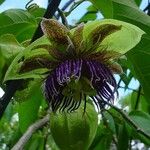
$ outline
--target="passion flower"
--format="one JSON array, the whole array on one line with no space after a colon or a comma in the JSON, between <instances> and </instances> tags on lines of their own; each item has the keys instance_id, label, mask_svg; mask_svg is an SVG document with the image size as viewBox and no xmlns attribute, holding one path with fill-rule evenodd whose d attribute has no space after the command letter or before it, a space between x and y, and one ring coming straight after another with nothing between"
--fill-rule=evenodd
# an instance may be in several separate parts
<instances>
[{"instance_id":1,"label":"passion flower","mask_svg":"<svg viewBox=\"0 0 150 150\"><path fill-rule=\"evenodd\" d=\"M47 50L49 54L50 58L42 57L41 58L40 54L35 57L29 58L24 61L20 69L20 73L27 72L39 68L48 68L49 71L45 78L44 83L43 89L45 97L53 112L58 110L62 111L66 110L70 112L75 110L79 108L81 101L84 101L84 110L85 112L87 99L91 99L92 101L97 107L99 109L105 106L105 101L109 102L113 102L117 93L117 85L113 74L122 72L121 66L114 61L130 49L134 47L140 40L141 36L144 32L137 27L133 25L120 21L114 20L110 20L96 21L85 24L81 24L75 28L70 30L64 26L64 25L53 19L43 19L41 23L41 27L44 34L50 42L50 45L42 46Z\"/></svg>"},{"instance_id":2,"label":"passion flower","mask_svg":"<svg viewBox=\"0 0 150 150\"><path fill-rule=\"evenodd\" d=\"M69 111L73 111L77 109L80 105L82 100L84 100L84 110L86 107L86 102L89 95L98 108L103 107L105 105L104 101L114 101L114 95L117 91L117 85L115 80L113 76L113 69L109 62L112 56L108 56L104 48L101 52L96 52L100 42L108 35L121 29L121 26L114 25L110 24L106 24L101 26L97 28L91 33L92 41L90 41L93 46L91 47L86 47L89 45L83 41L82 35L83 29L83 25L78 26L74 32L74 36L69 35L69 31L66 27L59 23L55 20L46 20L44 19L41 24L43 31L48 38L50 37L50 40L56 43L56 42L63 46L66 45L66 49L65 52L61 52L56 45L55 49L50 49L50 51L53 55L55 59L55 67L47 77L45 81L44 90L45 96L49 103L52 109L52 111L56 111L58 108L62 111L66 109Z\"/></svg>"}]
</instances>

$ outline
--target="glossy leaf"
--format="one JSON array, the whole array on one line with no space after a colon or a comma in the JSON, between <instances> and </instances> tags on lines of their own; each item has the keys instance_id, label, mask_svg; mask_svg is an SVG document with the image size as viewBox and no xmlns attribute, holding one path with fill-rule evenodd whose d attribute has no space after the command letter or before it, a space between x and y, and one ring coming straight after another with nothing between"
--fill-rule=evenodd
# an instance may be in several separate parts
<instances>
[{"instance_id":1,"label":"glossy leaf","mask_svg":"<svg viewBox=\"0 0 150 150\"><path fill-rule=\"evenodd\" d=\"M141 111L134 111L129 114L129 115L132 120L137 124L137 126L143 130L144 130L144 132L150 135L150 129L149 124L150 126L150 115Z\"/></svg>"},{"instance_id":2,"label":"glossy leaf","mask_svg":"<svg viewBox=\"0 0 150 150\"><path fill-rule=\"evenodd\" d=\"M37 22L34 16L31 15L31 14L24 10L18 9L10 9L5 11L0 14L0 20L4 20L0 22L0 35L5 34L12 34L16 37L19 42L21 42L28 39L32 39L31 38L37 26Z\"/></svg>"},{"instance_id":3,"label":"glossy leaf","mask_svg":"<svg viewBox=\"0 0 150 150\"><path fill-rule=\"evenodd\" d=\"M13 35L9 34L3 34L5 35L1 35L0 38L0 57L1 55L0 62L0 72L1 70L0 78L0 82L2 83L4 75L11 62L17 54L23 50L25 48L20 44L19 43Z\"/></svg>"},{"instance_id":4,"label":"glossy leaf","mask_svg":"<svg viewBox=\"0 0 150 150\"><path fill-rule=\"evenodd\" d=\"M19 104L18 112L19 116L19 126L22 133L24 133L29 126L30 125L35 122L38 117L38 113L40 104L41 104L41 100L43 99L43 96L41 92L41 88L40 87L41 83L40 83L36 81L35 83L34 81L32 85L30 85L30 88L25 89L30 91L28 91L28 95L27 98L29 99L24 99L24 100L24 102L21 102ZM20 95L20 101L21 101L22 98L24 98L24 96L23 94L21 97Z\"/></svg>"},{"instance_id":5,"label":"glossy leaf","mask_svg":"<svg viewBox=\"0 0 150 150\"><path fill-rule=\"evenodd\" d=\"M98 0L100 1L96 0L90 0L97 9L99 9L105 18L112 18L113 17L113 13L112 0Z\"/></svg>"},{"instance_id":6,"label":"glossy leaf","mask_svg":"<svg viewBox=\"0 0 150 150\"><path fill-rule=\"evenodd\" d=\"M150 91L149 93L150 89L150 76L149 72L150 64L150 38L148 37L144 37L140 43L140 44L136 46L133 50L128 53L127 52L127 57L128 59L134 67L134 72L135 70L136 75L140 82L143 88L144 92L145 95L148 102L149 104L150 102Z\"/></svg>"},{"instance_id":7,"label":"glossy leaf","mask_svg":"<svg viewBox=\"0 0 150 150\"><path fill-rule=\"evenodd\" d=\"M87 12L79 19L78 23L80 23L85 22L86 24L86 22L91 20L92 21L96 19L97 17L97 11L98 11L94 5L90 5L87 9Z\"/></svg>"},{"instance_id":8,"label":"glossy leaf","mask_svg":"<svg viewBox=\"0 0 150 150\"><path fill-rule=\"evenodd\" d=\"M144 36L144 38L142 38L142 40L133 50L128 53L127 54L128 60L130 60L130 64L132 64L129 66L133 74L135 74L138 79L140 82L143 88L146 98L148 102L150 101L149 96L150 98L150 94L149 92L150 88L149 83L150 85L149 76L149 65L150 67L149 58L149 54L150 40L149 36ZM138 26L139 27L143 30L149 35L150 33L150 16L146 15L145 13L141 11L133 1L128 1L130 0L125 1L119 0L120 1L113 0L114 16L115 19L123 20Z\"/></svg>"},{"instance_id":9,"label":"glossy leaf","mask_svg":"<svg viewBox=\"0 0 150 150\"><path fill-rule=\"evenodd\" d=\"M18 53L24 49L24 47L18 42L14 36L15 35L9 34L3 34L5 35L1 35L0 38L0 53L2 56L3 57L7 59L9 58L9 59L16 56Z\"/></svg>"},{"instance_id":10,"label":"glossy leaf","mask_svg":"<svg viewBox=\"0 0 150 150\"><path fill-rule=\"evenodd\" d=\"M150 24L150 16L147 15L139 9L135 2L130 0L112 0L113 2L113 18L116 19L128 22L133 24L137 26L146 32L146 33L150 34L150 28L149 30Z\"/></svg>"}]
</instances>

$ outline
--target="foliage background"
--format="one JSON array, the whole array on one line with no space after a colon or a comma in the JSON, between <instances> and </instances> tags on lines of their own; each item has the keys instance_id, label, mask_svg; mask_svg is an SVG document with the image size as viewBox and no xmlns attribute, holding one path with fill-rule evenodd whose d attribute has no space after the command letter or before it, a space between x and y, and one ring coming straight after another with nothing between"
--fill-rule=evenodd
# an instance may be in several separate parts
<instances>
[{"instance_id":1,"label":"foliage background","mask_svg":"<svg viewBox=\"0 0 150 150\"><path fill-rule=\"evenodd\" d=\"M142 39L140 43L126 54L127 59L121 60L119 63L123 66L124 74L120 76L116 76L118 83L120 94L121 95L115 104L115 105L128 113L127 117L131 119L137 126L150 136L150 62L150 17L139 8L142 1L140 0L92 0L84 2L73 11L67 12L71 9L68 8L66 13L69 24L74 25L80 22L85 22L103 17L106 18L112 18L128 22L138 26L147 33ZM0 14L0 73L0 86L5 90L3 80L5 73L11 62L19 51L23 49L25 45L24 41L31 39L45 10L45 8L41 8L35 4L25 9L21 10L16 9L6 10ZM12 101L7 108L3 117L0 122L0 149L10 149L20 138L31 124L45 115L47 106L42 95L40 87L40 83L34 84L31 83L24 91L18 91L15 95ZM121 115L120 111L116 111L112 108L109 108L109 111L104 111L104 120L101 121L95 139L92 144L90 149L93 150L118 148L116 149L148 149L150 146L150 140L144 136ZM46 126L34 133L31 139L26 145L26 149L44 149L44 148L58 149L54 142L47 126ZM0 1L2 11L7 8L2 7L8 1L6 0L3 4L3 0ZM149 3L145 0L143 0L142 8ZM43 7L47 5L47 2L40 0ZM66 1L62 0L61 9ZM21 1L17 3L24 5ZM9 2L7 6L12 5ZM106 125L105 119L108 121Z\"/></svg>"}]
</instances>

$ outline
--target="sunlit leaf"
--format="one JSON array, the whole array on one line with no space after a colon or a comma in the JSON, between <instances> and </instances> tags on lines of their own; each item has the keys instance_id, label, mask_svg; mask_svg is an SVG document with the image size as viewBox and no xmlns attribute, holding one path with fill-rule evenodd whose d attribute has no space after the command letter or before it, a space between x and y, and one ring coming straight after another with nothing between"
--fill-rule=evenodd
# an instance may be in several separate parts
<instances>
[{"instance_id":1,"label":"sunlit leaf","mask_svg":"<svg viewBox=\"0 0 150 150\"><path fill-rule=\"evenodd\" d=\"M140 42L141 38L141 36L145 33L141 29L131 24L124 22L116 20L108 19L104 20L98 20L88 23L85 25L83 33L84 39L85 41L88 37L90 33L91 34L92 31L99 26L104 25L110 25L121 26L121 29L105 37L105 38L100 44L101 47L106 47L108 51L110 51L112 50L122 54L126 53L128 51L134 47ZM89 41L91 40L89 39L88 39Z\"/></svg>"},{"instance_id":2,"label":"sunlit leaf","mask_svg":"<svg viewBox=\"0 0 150 150\"><path fill-rule=\"evenodd\" d=\"M112 0L113 4L113 18L116 19L128 22L133 24L137 26L143 30L147 33L150 34L150 28L149 30L150 24L150 16L149 16L140 10L136 4L133 0L132 1L130 0Z\"/></svg>"},{"instance_id":3,"label":"sunlit leaf","mask_svg":"<svg viewBox=\"0 0 150 150\"><path fill-rule=\"evenodd\" d=\"M14 36L15 35L9 34L3 34L5 35L1 35L0 38L0 52L1 56L7 59L9 58L9 59L16 56L19 52L23 50L24 48L16 39Z\"/></svg>"},{"instance_id":4,"label":"sunlit leaf","mask_svg":"<svg viewBox=\"0 0 150 150\"><path fill-rule=\"evenodd\" d=\"M31 15L31 14L24 10L18 9L10 9L5 11L0 14L0 20L4 20L0 22L0 35L5 34L12 34L16 37L19 42L29 39L31 39L37 26L37 22L34 16Z\"/></svg>"},{"instance_id":5,"label":"sunlit leaf","mask_svg":"<svg viewBox=\"0 0 150 150\"><path fill-rule=\"evenodd\" d=\"M13 61L7 71L5 76L4 81L18 79L35 78L40 78L49 70L46 68L40 67L40 65L39 64L39 68L36 68L30 71L21 73L20 70L24 61L25 60L30 58L31 59L37 57L41 57L43 56L44 58L51 59L51 57L46 49L43 48L38 48L38 46L41 47L39 46L43 45L43 47L50 44L47 38L43 37L42 37L27 47L21 52L17 55L17 56Z\"/></svg>"},{"instance_id":6,"label":"sunlit leaf","mask_svg":"<svg viewBox=\"0 0 150 150\"><path fill-rule=\"evenodd\" d=\"M100 10L105 18L112 18L113 14L112 1L113 0L98 0L100 1L96 0L90 0L96 8Z\"/></svg>"}]
</instances>

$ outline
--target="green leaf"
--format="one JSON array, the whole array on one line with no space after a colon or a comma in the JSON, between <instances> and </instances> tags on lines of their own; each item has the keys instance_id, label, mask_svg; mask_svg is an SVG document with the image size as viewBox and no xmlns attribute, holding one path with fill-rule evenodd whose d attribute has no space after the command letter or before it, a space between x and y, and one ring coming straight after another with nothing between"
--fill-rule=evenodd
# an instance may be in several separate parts
<instances>
[{"instance_id":1,"label":"green leaf","mask_svg":"<svg viewBox=\"0 0 150 150\"><path fill-rule=\"evenodd\" d=\"M32 69L29 71L21 73L20 70L22 66L24 61L28 59L31 60L34 58L39 57L41 57L47 59L51 59L51 57L46 49L42 48L39 48L46 45L50 45L50 44L47 38L43 36L24 49L23 51L18 54L9 67L5 75L4 82L8 80L20 79L35 78L42 78L40 77L45 76L45 74L48 70L48 69L43 67L39 65L40 66L36 68L32 70Z\"/></svg>"},{"instance_id":2,"label":"green leaf","mask_svg":"<svg viewBox=\"0 0 150 150\"><path fill-rule=\"evenodd\" d=\"M25 89L30 91L28 91L28 99L27 99L23 102L19 103L18 111L19 117L19 126L22 133L24 133L29 126L33 123L35 122L38 117L38 113L40 104L41 104L41 100L43 100L43 96L41 90L41 82L36 82L38 81L34 82L33 83L32 87L30 84L30 89ZM24 96L22 94L22 98L20 95L20 102Z\"/></svg>"},{"instance_id":3,"label":"green leaf","mask_svg":"<svg viewBox=\"0 0 150 150\"><path fill-rule=\"evenodd\" d=\"M150 75L149 71L150 65L150 38L146 36L144 36L141 41L134 49L127 53L128 62L129 60L134 68L134 70L136 74L136 76L140 82L143 88L145 96L149 104L150 104L150 85L149 87L150 83Z\"/></svg>"},{"instance_id":4,"label":"green leaf","mask_svg":"<svg viewBox=\"0 0 150 150\"><path fill-rule=\"evenodd\" d=\"M18 42L14 36L10 34L3 34L5 35L1 35L0 38L0 57L1 55L0 62L0 72L1 70L0 78L0 82L4 81L3 80L4 74L5 76L6 71L9 66L11 62L18 53L24 49L24 47L20 44Z\"/></svg>"},{"instance_id":5,"label":"green leaf","mask_svg":"<svg viewBox=\"0 0 150 150\"><path fill-rule=\"evenodd\" d=\"M9 59L16 56L20 51L24 49L24 47L18 42L14 36L15 35L9 34L3 34L5 35L1 35L0 38L0 52L1 56L7 59Z\"/></svg>"},{"instance_id":6,"label":"green leaf","mask_svg":"<svg viewBox=\"0 0 150 150\"><path fill-rule=\"evenodd\" d=\"M104 117L105 117L107 121L107 125L109 125L106 127L110 128L108 129L112 131L112 133L115 133L116 131L115 123L113 118L108 112L104 112Z\"/></svg>"},{"instance_id":7,"label":"green leaf","mask_svg":"<svg viewBox=\"0 0 150 150\"><path fill-rule=\"evenodd\" d=\"M24 41L28 39L31 39L32 35L33 35L35 30L37 26L37 22L34 16L31 15L31 14L24 10L18 9L10 9L5 11L0 14L0 20L4 20L0 22L0 35L5 34L13 34L17 39L20 42Z\"/></svg>"},{"instance_id":8,"label":"green leaf","mask_svg":"<svg viewBox=\"0 0 150 150\"><path fill-rule=\"evenodd\" d=\"M92 5L91 5L87 8L87 12L79 19L78 23L86 22L91 20L95 20L97 17L97 12L98 10Z\"/></svg>"},{"instance_id":9,"label":"green leaf","mask_svg":"<svg viewBox=\"0 0 150 150\"><path fill-rule=\"evenodd\" d=\"M27 143L24 148L26 150L36 150L34 149L39 150L44 150L46 145L46 141L44 140L46 140L45 136L43 132L36 132Z\"/></svg>"},{"instance_id":10,"label":"green leaf","mask_svg":"<svg viewBox=\"0 0 150 150\"><path fill-rule=\"evenodd\" d=\"M139 5L140 7L140 5L142 1L143 0L135 0L135 1L138 7Z\"/></svg>"},{"instance_id":11,"label":"green leaf","mask_svg":"<svg viewBox=\"0 0 150 150\"><path fill-rule=\"evenodd\" d=\"M113 13L112 0L98 0L100 1L96 0L90 0L96 8L100 10L105 18L112 18L113 17Z\"/></svg>"},{"instance_id":12,"label":"green leaf","mask_svg":"<svg viewBox=\"0 0 150 150\"><path fill-rule=\"evenodd\" d=\"M89 150L106 150L110 149L110 147L113 135L111 131L110 133L110 129L109 131L107 127L106 129L106 126L101 123L100 123L98 127L96 135L93 142L90 147Z\"/></svg>"},{"instance_id":13,"label":"green leaf","mask_svg":"<svg viewBox=\"0 0 150 150\"><path fill-rule=\"evenodd\" d=\"M129 138L127 129L125 124L121 125L119 125L119 130L118 141L117 150L127 150L129 146Z\"/></svg>"},{"instance_id":14,"label":"green leaf","mask_svg":"<svg viewBox=\"0 0 150 150\"><path fill-rule=\"evenodd\" d=\"M150 135L150 115L141 111L132 111L129 115L132 120L136 123L136 125L140 128L146 133Z\"/></svg>"},{"instance_id":15,"label":"green leaf","mask_svg":"<svg viewBox=\"0 0 150 150\"><path fill-rule=\"evenodd\" d=\"M148 36L144 36L142 39L142 41L131 51L127 53L127 57L130 62L131 65L129 66L133 74L135 73L143 88L145 96L148 102L150 103L150 98L149 100L150 95L149 90L150 92L149 68L150 67L149 56L150 50L149 52L150 44L150 39ZM114 18L121 20L123 20L138 26L148 34L150 35L150 17L140 10L134 2L129 0L123 1L122 0L116 1L118 0L113 0L114 16Z\"/></svg>"},{"instance_id":16,"label":"green leaf","mask_svg":"<svg viewBox=\"0 0 150 150\"><path fill-rule=\"evenodd\" d=\"M88 38L91 33L99 26L104 25L110 25L121 26L121 29L117 31L112 33L105 37L105 39L100 43L99 47L101 47L97 50L102 50L102 47L107 48L107 51L111 51L112 50L121 54L123 54L125 53L134 47L140 42L141 38L141 37L144 33L141 29L131 24L124 22L116 20L110 19L105 19L103 20L97 20L86 24L83 31L83 36L85 41L88 39L89 42L90 40Z\"/></svg>"},{"instance_id":17,"label":"green leaf","mask_svg":"<svg viewBox=\"0 0 150 150\"><path fill-rule=\"evenodd\" d=\"M133 24L137 26L143 30L147 33L150 34L150 16L149 16L140 10L136 4L133 0L112 0L113 4L113 18L116 19L128 22Z\"/></svg>"},{"instance_id":18,"label":"green leaf","mask_svg":"<svg viewBox=\"0 0 150 150\"><path fill-rule=\"evenodd\" d=\"M0 0L0 6L4 1L6 0Z\"/></svg>"},{"instance_id":19,"label":"green leaf","mask_svg":"<svg viewBox=\"0 0 150 150\"><path fill-rule=\"evenodd\" d=\"M41 19L41 16L42 18L44 14L46 10L47 9L41 8L38 6L34 6L36 7L32 7L28 9L28 12L34 16L36 17L34 18Z\"/></svg>"}]
</instances>

